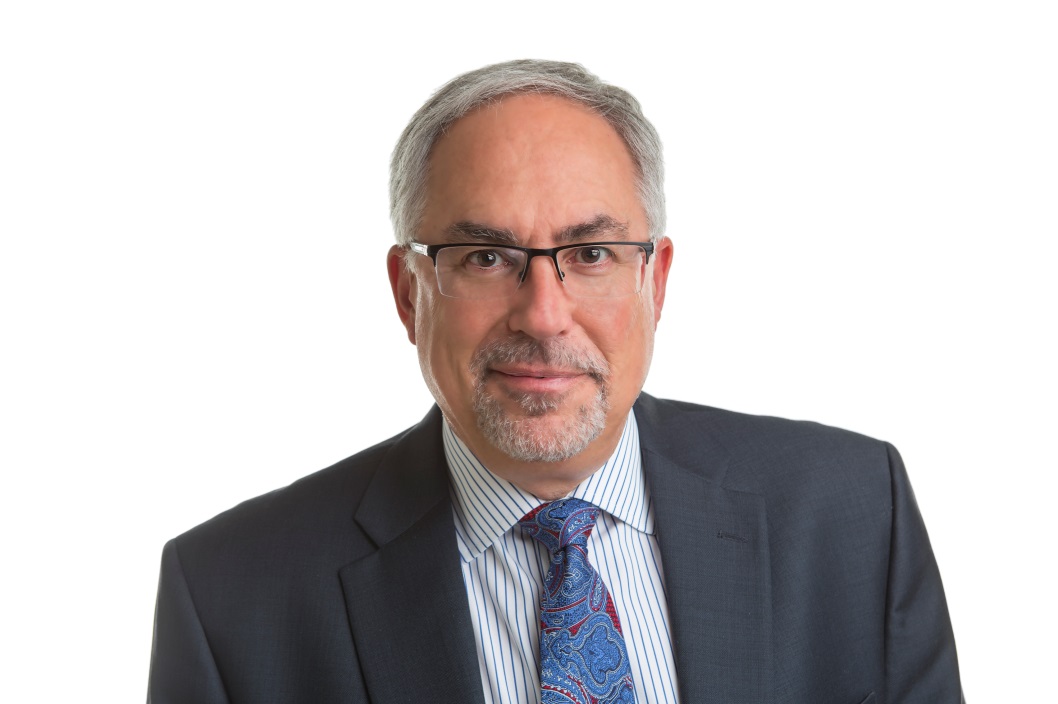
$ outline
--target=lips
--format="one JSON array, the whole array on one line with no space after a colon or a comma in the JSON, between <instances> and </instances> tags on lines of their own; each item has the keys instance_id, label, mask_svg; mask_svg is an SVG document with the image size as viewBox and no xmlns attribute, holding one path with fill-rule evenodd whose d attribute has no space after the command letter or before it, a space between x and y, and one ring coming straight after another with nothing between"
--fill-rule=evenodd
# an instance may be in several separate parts
<instances>
[{"instance_id":1,"label":"lips","mask_svg":"<svg viewBox=\"0 0 1058 704\"><path fill-rule=\"evenodd\" d=\"M546 367L524 366L514 366L498 365L490 368L490 371L513 377L558 378L570 378L583 375L585 372L582 370L558 369Z\"/></svg>"},{"instance_id":2,"label":"lips","mask_svg":"<svg viewBox=\"0 0 1058 704\"><path fill-rule=\"evenodd\" d=\"M557 369L542 367L517 367L501 366L489 369L489 375L505 389L509 392L520 394L548 394L563 393L570 390L579 383L586 375L579 370Z\"/></svg>"}]
</instances>

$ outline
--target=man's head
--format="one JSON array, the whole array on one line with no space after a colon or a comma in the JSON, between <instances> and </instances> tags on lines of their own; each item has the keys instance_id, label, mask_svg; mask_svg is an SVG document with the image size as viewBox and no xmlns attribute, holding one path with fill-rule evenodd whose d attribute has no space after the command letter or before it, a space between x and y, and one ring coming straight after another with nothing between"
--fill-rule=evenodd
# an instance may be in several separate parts
<instances>
[{"instance_id":1,"label":"man's head","mask_svg":"<svg viewBox=\"0 0 1058 704\"><path fill-rule=\"evenodd\" d=\"M664 222L659 143L631 97L569 64L516 62L473 72L448 84L418 112L395 150L391 193L394 222L400 243L390 251L389 271L400 316L418 352L425 380L456 433L490 469L540 496L565 493L604 462L614 447L648 370L672 249L659 230ZM612 96L635 116L620 123L644 126L633 139L615 129L611 114L588 94ZM524 253L503 246L542 249L602 242L639 243ZM631 139L652 144L650 165L636 155ZM454 111L456 116L439 122L423 114ZM579 92L554 88L556 83L572 83ZM475 243L475 249L436 246ZM503 77L515 85L501 91Z\"/></svg>"},{"instance_id":2,"label":"man's head","mask_svg":"<svg viewBox=\"0 0 1058 704\"><path fill-rule=\"evenodd\" d=\"M578 64L561 62L532 60L516 60L489 66L458 76L440 89L416 112L399 139L392 156L390 176L390 214L398 244L406 245L415 238L426 196L425 190L431 151L450 125L481 106L521 93L552 94L580 104L606 120L624 141L636 167L637 186L650 227L651 239L659 239L665 232L664 174L661 141L652 124L646 119L636 98L623 89L605 83Z\"/></svg>"}]
</instances>

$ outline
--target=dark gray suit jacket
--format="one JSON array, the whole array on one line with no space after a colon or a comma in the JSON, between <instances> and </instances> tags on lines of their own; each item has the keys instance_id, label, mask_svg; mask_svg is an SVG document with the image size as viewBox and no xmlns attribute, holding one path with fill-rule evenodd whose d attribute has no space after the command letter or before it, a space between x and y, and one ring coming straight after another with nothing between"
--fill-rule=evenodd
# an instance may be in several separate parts
<instances>
[{"instance_id":1,"label":"dark gray suit jacket","mask_svg":"<svg viewBox=\"0 0 1058 704\"><path fill-rule=\"evenodd\" d=\"M955 648L939 574L900 458L891 446L852 433L809 423L742 415L643 395L635 407L647 480L654 500L682 701L686 704L960 702L961 696ZM148 699L156 704L482 702L480 675L455 538L439 411L435 407L420 424L398 436L284 488L242 504L168 543L163 551Z\"/></svg>"}]
</instances>

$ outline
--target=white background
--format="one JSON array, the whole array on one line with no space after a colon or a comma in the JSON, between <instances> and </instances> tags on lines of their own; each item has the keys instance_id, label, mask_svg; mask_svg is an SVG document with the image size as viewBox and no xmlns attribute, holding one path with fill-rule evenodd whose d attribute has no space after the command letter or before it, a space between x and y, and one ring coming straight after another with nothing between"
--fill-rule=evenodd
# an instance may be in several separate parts
<instances>
[{"instance_id":1,"label":"white background","mask_svg":"<svg viewBox=\"0 0 1058 704\"><path fill-rule=\"evenodd\" d=\"M1053 692L1055 484L1055 238L1058 233L1058 25L1050 2L731 2L682 11L667 3L432 3L429 7L277 2L40 2L6 2L0 13L0 435L2 568L0 694L2 701L137 701L145 692L158 561L164 541L236 503L330 464L417 422L431 404L390 299L383 261L391 240L386 194L388 153L411 113L435 88L459 72L513 57L573 59L638 96L666 142L670 228L677 253L648 392L744 411L818 420L891 440L905 455L947 587L967 694L976 702L1029 701Z\"/></svg>"}]
</instances>

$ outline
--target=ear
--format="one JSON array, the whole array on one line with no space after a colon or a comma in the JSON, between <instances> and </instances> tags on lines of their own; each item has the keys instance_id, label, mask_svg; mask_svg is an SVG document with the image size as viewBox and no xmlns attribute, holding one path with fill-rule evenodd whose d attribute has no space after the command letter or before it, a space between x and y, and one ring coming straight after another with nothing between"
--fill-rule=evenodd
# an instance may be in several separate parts
<instances>
[{"instance_id":1,"label":"ear","mask_svg":"<svg viewBox=\"0 0 1058 704\"><path fill-rule=\"evenodd\" d=\"M663 237L655 243L652 278L653 284L653 295L655 326L659 322L665 299L668 275L672 263L673 253L673 243L668 237Z\"/></svg>"},{"instance_id":2,"label":"ear","mask_svg":"<svg viewBox=\"0 0 1058 704\"><path fill-rule=\"evenodd\" d=\"M409 340L414 346L415 342L415 318L416 308L417 282L415 275L405 261L407 251L398 245L394 245L390 249L387 256L387 267L392 291L400 319L406 329Z\"/></svg>"}]
</instances>

